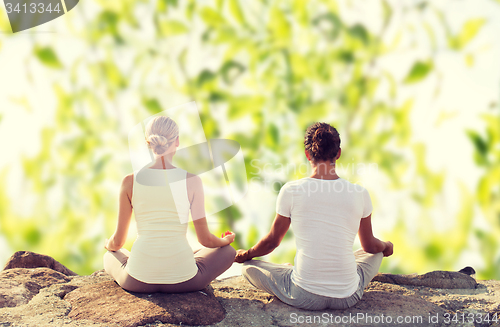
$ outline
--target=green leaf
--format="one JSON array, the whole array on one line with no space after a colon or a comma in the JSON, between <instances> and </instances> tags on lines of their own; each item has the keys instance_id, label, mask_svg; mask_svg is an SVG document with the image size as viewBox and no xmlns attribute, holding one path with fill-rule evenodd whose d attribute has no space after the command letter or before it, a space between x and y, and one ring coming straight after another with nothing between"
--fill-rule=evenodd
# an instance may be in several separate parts
<instances>
[{"instance_id":1,"label":"green leaf","mask_svg":"<svg viewBox=\"0 0 500 327\"><path fill-rule=\"evenodd\" d=\"M108 85L113 86L117 88L125 88L127 85L127 80L123 75L112 58L109 58L106 62L102 62L101 65L102 72L104 73L104 78L108 80Z\"/></svg>"},{"instance_id":2,"label":"green leaf","mask_svg":"<svg viewBox=\"0 0 500 327\"><path fill-rule=\"evenodd\" d=\"M197 83L198 87L201 87L206 83L210 82L215 79L216 75L215 73L207 69L204 69L200 74L197 79Z\"/></svg>"},{"instance_id":3,"label":"green leaf","mask_svg":"<svg viewBox=\"0 0 500 327\"><path fill-rule=\"evenodd\" d=\"M238 0L229 0L228 5L229 3L229 11L239 24L243 25L246 23L244 15L239 2Z\"/></svg>"},{"instance_id":4,"label":"green leaf","mask_svg":"<svg viewBox=\"0 0 500 327\"><path fill-rule=\"evenodd\" d=\"M152 113L157 113L163 110L159 102L156 98L143 98L142 101L143 104L148 111Z\"/></svg>"},{"instance_id":5,"label":"green leaf","mask_svg":"<svg viewBox=\"0 0 500 327\"><path fill-rule=\"evenodd\" d=\"M239 118L246 115L255 113L261 111L263 106L265 102L265 98L256 96L240 96L238 97L233 97L229 103L228 118L232 120Z\"/></svg>"},{"instance_id":6,"label":"green leaf","mask_svg":"<svg viewBox=\"0 0 500 327\"><path fill-rule=\"evenodd\" d=\"M31 246L39 244L42 238L42 234L38 228L34 226L30 226L30 227L24 230L24 236L23 236L26 242Z\"/></svg>"},{"instance_id":7,"label":"green leaf","mask_svg":"<svg viewBox=\"0 0 500 327\"><path fill-rule=\"evenodd\" d=\"M443 248L438 244L437 240L434 240L424 248L424 251L426 255L429 259L436 260L442 257Z\"/></svg>"},{"instance_id":8,"label":"green leaf","mask_svg":"<svg viewBox=\"0 0 500 327\"><path fill-rule=\"evenodd\" d=\"M275 124L271 123L268 128L268 130L266 134L266 138L265 141L268 147L269 146L271 148L276 148L279 142L279 130L276 126Z\"/></svg>"},{"instance_id":9,"label":"green leaf","mask_svg":"<svg viewBox=\"0 0 500 327\"><path fill-rule=\"evenodd\" d=\"M209 100L212 102L222 102L226 101L227 97L227 94L223 92L217 91L212 91L209 96Z\"/></svg>"},{"instance_id":10,"label":"green leaf","mask_svg":"<svg viewBox=\"0 0 500 327\"><path fill-rule=\"evenodd\" d=\"M467 132L466 130L467 135L474 145L476 151L475 156L476 163L479 165L484 165L488 163L487 157L488 153L488 144L486 140L481 137L478 133L472 130L468 130Z\"/></svg>"},{"instance_id":11,"label":"green leaf","mask_svg":"<svg viewBox=\"0 0 500 327\"><path fill-rule=\"evenodd\" d=\"M360 24L356 24L350 28L349 29L349 34L353 37L358 39L363 42L363 44L367 45L369 42L369 36L368 32L364 26Z\"/></svg>"},{"instance_id":12,"label":"green leaf","mask_svg":"<svg viewBox=\"0 0 500 327\"><path fill-rule=\"evenodd\" d=\"M329 13L323 14L318 16L312 20L312 24L325 35L331 40L333 40L337 38L340 32L342 27L342 23L337 15L330 12Z\"/></svg>"},{"instance_id":13,"label":"green leaf","mask_svg":"<svg viewBox=\"0 0 500 327\"><path fill-rule=\"evenodd\" d=\"M278 8L275 5L270 12L269 22L268 26L274 35L278 40L284 40L289 39L291 33L290 29L290 25L283 12Z\"/></svg>"},{"instance_id":14,"label":"green leaf","mask_svg":"<svg viewBox=\"0 0 500 327\"><path fill-rule=\"evenodd\" d=\"M186 34L189 30L187 26L183 23L179 21L173 20L169 20L167 21L163 21L159 22L159 28L163 36L170 36L182 34Z\"/></svg>"},{"instance_id":15,"label":"green leaf","mask_svg":"<svg viewBox=\"0 0 500 327\"><path fill-rule=\"evenodd\" d=\"M420 61L416 61L418 62L414 63L410 71L407 75L404 81L405 83L409 84L418 82L422 80L432 71L433 67L433 62L431 61L424 62Z\"/></svg>"},{"instance_id":16,"label":"green leaf","mask_svg":"<svg viewBox=\"0 0 500 327\"><path fill-rule=\"evenodd\" d=\"M307 9L306 8L308 0L294 0L292 5L292 9L297 22L303 26L306 27L309 23L309 13Z\"/></svg>"},{"instance_id":17,"label":"green leaf","mask_svg":"<svg viewBox=\"0 0 500 327\"><path fill-rule=\"evenodd\" d=\"M109 10L105 10L96 17L96 21L92 24L93 30L93 38L98 39L107 35L113 36L117 41L121 41L121 37L118 31L118 24L120 19L119 15L115 12Z\"/></svg>"},{"instance_id":18,"label":"green leaf","mask_svg":"<svg viewBox=\"0 0 500 327\"><path fill-rule=\"evenodd\" d=\"M168 8L171 7L177 7L178 5L178 0L159 0L157 3L157 9L159 12L168 11Z\"/></svg>"},{"instance_id":19,"label":"green leaf","mask_svg":"<svg viewBox=\"0 0 500 327\"><path fill-rule=\"evenodd\" d=\"M353 52L345 49L342 49L335 53L335 58L347 64L353 63L355 58Z\"/></svg>"},{"instance_id":20,"label":"green leaf","mask_svg":"<svg viewBox=\"0 0 500 327\"><path fill-rule=\"evenodd\" d=\"M471 19L464 23L460 32L457 37L457 41L456 45L457 49L463 49L477 34L483 26L485 24L486 20L482 18L478 19Z\"/></svg>"},{"instance_id":21,"label":"green leaf","mask_svg":"<svg viewBox=\"0 0 500 327\"><path fill-rule=\"evenodd\" d=\"M48 47L37 47L39 46L35 47L34 52L35 56L45 65L51 68L58 69L62 68L63 66L60 61L57 55L53 50L52 48Z\"/></svg>"},{"instance_id":22,"label":"green leaf","mask_svg":"<svg viewBox=\"0 0 500 327\"><path fill-rule=\"evenodd\" d=\"M238 76L240 76L245 70L245 66L238 62L231 60L224 63L220 70L220 72L225 83L230 84L234 82Z\"/></svg>"},{"instance_id":23,"label":"green leaf","mask_svg":"<svg viewBox=\"0 0 500 327\"><path fill-rule=\"evenodd\" d=\"M490 179L488 178L484 178L483 176L479 182L477 188L477 192L479 203L483 208L485 208L489 206L491 201L491 192L492 184Z\"/></svg>"},{"instance_id":24,"label":"green leaf","mask_svg":"<svg viewBox=\"0 0 500 327\"><path fill-rule=\"evenodd\" d=\"M201 9L200 15L203 21L209 26L213 26L215 27L220 25L225 24L225 20L223 16L218 12L213 9L208 7L205 7Z\"/></svg>"}]
</instances>

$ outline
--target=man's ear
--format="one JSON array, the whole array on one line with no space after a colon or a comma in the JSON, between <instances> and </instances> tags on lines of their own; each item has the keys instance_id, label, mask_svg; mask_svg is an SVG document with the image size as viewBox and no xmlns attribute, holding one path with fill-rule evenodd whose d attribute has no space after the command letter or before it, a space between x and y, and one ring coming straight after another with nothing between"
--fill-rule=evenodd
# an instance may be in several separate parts
<instances>
[{"instance_id":1,"label":"man's ear","mask_svg":"<svg viewBox=\"0 0 500 327\"><path fill-rule=\"evenodd\" d=\"M338 160L340 158L341 154L341 148L339 148L337 155L335 159L336 160Z\"/></svg>"},{"instance_id":2,"label":"man's ear","mask_svg":"<svg viewBox=\"0 0 500 327\"><path fill-rule=\"evenodd\" d=\"M307 150L305 150L305 155L308 161L309 160L310 162L311 159L309 154Z\"/></svg>"}]
</instances>

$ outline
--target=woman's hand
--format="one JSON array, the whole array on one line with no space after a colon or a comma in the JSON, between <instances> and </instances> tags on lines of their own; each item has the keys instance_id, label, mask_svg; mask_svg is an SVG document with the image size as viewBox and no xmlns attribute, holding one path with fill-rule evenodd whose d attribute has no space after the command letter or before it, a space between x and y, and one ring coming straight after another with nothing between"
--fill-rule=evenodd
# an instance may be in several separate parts
<instances>
[{"instance_id":1,"label":"woman's hand","mask_svg":"<svg viewBox=\"0 0 500 327\"><path fill-rule=\"evenodd\" d=\"M247 250L239 249L237 252L236 256L233 262L242 263L251 259L250 257L249 259L249 255Z\"/></svg>"},{"instance_id":2,"label":"woman's hand","mask_svg":"<svg viewBox=\"0 0 500 327\"><path fill-rule=\"evenodd\" d=\"M383 252L384 257L387 257L392 255L393 253L393 243L389 241L385 241L387 242L384 242L386 246Z\"/></svg>"},{"instance_id":3,"label":"woman's hand","mask_svg":"<svg viewBox=\"0 0 500 327\"><path fill-rule=\"evenodd\" d=\"M104 248L109 251L110 251L108 247L109 245L109 239L106 239L104 243Z\"/></svg>"},{"instance_id":4,"label":"woman's hand","mask_svg":"<svg viewBox=\"0 0 500 327\"><path fill-rule=\"evenodd\" d=\"M114 252L120 249L121 248L115 248L113 247L113 243L112 241L113 237L110 238L112 239L106 239L105 241L104 248L109 251Z\"/></svg>"},{"instance_id":5,"label":"woman's hand","mask_svg":"<svg viewBox=\"0 0 500 327\"><path fill-rule=\"evenodd\" d=\"M228 241L228 245L232 243L233 242L235 238L235 234L229 231L227 231L221 235L221 239L222 238Z\"/></svg>"}]
</instances>

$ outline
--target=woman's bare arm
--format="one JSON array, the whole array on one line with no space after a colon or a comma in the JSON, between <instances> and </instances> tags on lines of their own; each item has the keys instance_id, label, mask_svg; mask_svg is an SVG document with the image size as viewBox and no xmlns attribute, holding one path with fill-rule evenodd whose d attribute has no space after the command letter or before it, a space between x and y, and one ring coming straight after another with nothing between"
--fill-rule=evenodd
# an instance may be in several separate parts
<instances>
[{"instance_id":1,"label":"woman's bare arm","mask_svg":"<svg viewBox=\"0 0 500 327\"><path fill-rule=\"evenodd\" d=\"M133 183L133 174L125 176L122 182L120 191L119 196L119 204L118 221L116 230L109 240L106 239L105 248L110 251L116 251L120 249L125 243L127 237L128 231L130 225L132 213L133 208L131 202Z\"/></svg>"},{"instance_id":2,"label":"woman's bare arm","mask_svg":"<svg viewBox=\"0 0 500 327\"><path fill-rule=\"evenodd\" d=\"M204 195L202 182L200 177L192 174L188 174L187 186L188 188L188 195L191 205L191 214L196 232L198 241L202 245L208 248L213 248L225 246L233 242L235 237L234 232L221 238L214 235L209 231L204 208Z\"/></svg>"}]
</instances>

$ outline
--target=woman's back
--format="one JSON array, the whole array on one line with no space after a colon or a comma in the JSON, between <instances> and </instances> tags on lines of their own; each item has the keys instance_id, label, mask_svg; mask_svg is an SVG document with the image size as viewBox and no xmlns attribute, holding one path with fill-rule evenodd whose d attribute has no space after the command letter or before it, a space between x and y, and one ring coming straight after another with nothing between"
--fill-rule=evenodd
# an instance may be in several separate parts
<instances>
[{"instance_id":1,"label":"woman's back","mask_svg":"<svg viewBox=\"0 0 500 327\"><path fill-rule=\"evenodd\" d=\"M235 251L229 244L234 241L235 233L229 233L221 239L209 232L204 209L204 196L201 178L171 165L179 143L179 126L169 117L160 115L150 120L145 129L145 140L153 160L150 165L128 175L123 179L119 196L118 224L114 233L105 243L106 252L103 259L105 271L124 289L135 292L148 293L160 292L173 293L198 291L206 287L214 279L231 266L235 256ZM198 240L205 247L193 252L187 240L186 236L189 213L195 218L193 222ZM133 212L135 216L138 235L130 252L123 248L126 241Z\"/></svg>"},{"instance_id":2,"label":"woman's back","mask_svg":"<svg viewBox=\"0 0 500 327\"><path fill-rule=\"evenodd\" d=\"M190 204L188 198L186 179L186 171L178 168L170 169L151 169L147 168L134 173L132 200L138 235L133 245L126 269L129 274L138 280L149 283L178 283L192 278L198 271L192 250L186 238L187 226Z\"/></svg>"},{"instance_id":3,"label":"woman's back","mask_svg":"<svg viewBox=\"0 0 500 327\"><path fill-rule=\"evenodd\" d=\"M277 213L290 218L296 241L297 250L292 278L295 283L306 290L321 295L340 298L349 296L357 289L359 281L355 259L352 251L354 239L358 231L361 218L369 215L372 210L371 202L367 191L363 187L351 183L343 179L327 180L311 178L305 178L285 184L280 192L277 204Z\"/></svg>"}]
</instances>

